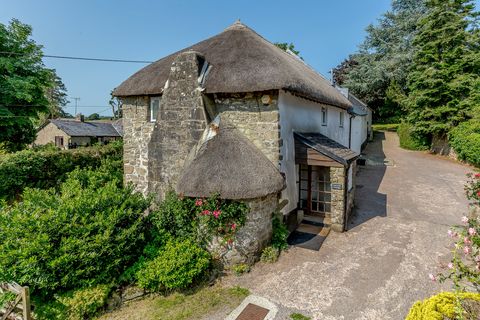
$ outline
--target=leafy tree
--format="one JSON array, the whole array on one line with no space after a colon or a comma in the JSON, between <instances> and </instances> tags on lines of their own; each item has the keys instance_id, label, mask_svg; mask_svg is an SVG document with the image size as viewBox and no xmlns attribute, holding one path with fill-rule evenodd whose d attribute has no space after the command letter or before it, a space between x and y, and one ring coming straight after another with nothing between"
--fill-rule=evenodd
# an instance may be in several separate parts
<instances>
[{"instance_id":1,"label":"leafy tree","mask_svg":"<svg viewBox=\"0 0 480 320\"><path fill-rule=\"evenodd\" d=\"M403 113L400 101L390 99L394 97L401 97L405 94L407 73L408 67L411 63L413 52L412 40L417 30L417 21L426 12L425 0L392 0L392 10L387 12L381 17L376 25L369 25L366 30L368 35L359 48L359 52L352 55L333 70L341 73L335 78L340 78L340 84L350 89L352 93L367 103L376 112L376 116L384 119L392 117L400 117ZM386 97L389 90L390 96Z\"/></svg>"},{"instance_id":2,"label":"leafy tree","mask_svg":"<svg viewBox=\"0 0 480 320\"><path fill-rule=\"evenodd\" d=\"M295 45L293 43L289 43L285 42L286 43L275 42L274 45L281 49L285 51L289 50L290 51L296 55L301 59L303 60L303 58L299 55L300 53L301 52L295 49Z\"/></svg>"},{"instance_id":3,"label":"leafy tree","mask_svg":"<svg viewBox=\"0 0 480 320\"><path fill-rule=\"evenodd\" d=\"M98 120L100 119L100 115L97 113L93 113L86 118L89 120Z\"/></svg>"},{"instance_id":4,"label":"leafy tree","mask_svg":"<svg viewBox=\"0 0 480 320\"><path fill-rule=\"evenodd\" d=\"M42 61L42 47L38 45L30 38L32 31L31 27L13 19L8 25L0 24L0 144L10 151L20 149L27 144L32 142L35 137L35 122L38 122L42 114L50 112L53 103L62 104L61 96L64 91L60 85L61 81L56 75L54 71L45 67Z\"/></svg>"},{"instance_id":5,"label":"leafy tree","mask_svg":"<svg viewBox=\"0 0 480 320\"><path fill-rule=\"evenodd\" d=\"M434 135L443 136L460 123L472 117L475 109L480 105L480 37L477 21L478 14L472 0L428 0L429 13L419 21L419 32L413 41L416 51L408 78L408 95L405 104L409 113L407 119L413 126L414 135L430 138Z\"/></svg>"},{"instance_id":6,"label":"leafy tree","mask_svg":"<svg viewBox=\"0 0 480 320\"><path fill-rule=\"evenodd\" d=\"M358 62L355 59L353 55L351 55L341 63L335 68L333 70L333 79L334 83L340 86L342 86L345 82L351 70L357 66L358 66Z\"/></svg>"},{"instance_id":7,"label":"leafy tree","mask_svg":"<svg viewBox=\"0 0 480 320\"><path fill-rule=\"evenodd\" d=\"M114 118L122 118L122 108L123 104L121 99L117 97L113 96L113 89L110 94L111 94L111 99L110 97L109 103L112 108L112 113Z\"/></svg>"}]
</instances>

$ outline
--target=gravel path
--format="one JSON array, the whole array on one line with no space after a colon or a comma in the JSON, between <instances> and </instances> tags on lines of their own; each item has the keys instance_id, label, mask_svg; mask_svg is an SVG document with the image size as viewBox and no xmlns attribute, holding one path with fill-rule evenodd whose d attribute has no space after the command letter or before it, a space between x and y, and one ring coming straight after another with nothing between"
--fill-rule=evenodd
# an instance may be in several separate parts
<instances>
[{"instance_id":1,"label":"gravel path","mask_svg":"<svg viewBox=\"0 0 480 320\"><path fill-rule=\"evenodd\" d=\"M336 319L404 319L410 307L415 302L450 287L431 282L428 278L429 272L435 272L440 264L448 259L450 241L446 235L449 226L460 222L460 218L466 211L467 202L463 193L463 185L470 168L447 159L422 152L407 151L399 148L397 134L388 132L376 135L375 141L367 146L366 152L369 162L358 172L355 216L350 223L348 233L330 233L318 252L296 247L291 248L274 264L257 264L250 273L241 277L227 277L221 281L226 285L238 285L248 288L253 294L267 298L279 306L279 319L287 319L290 312L296 311L317 319L331 320Z\"/></svg>"}]
</instances>

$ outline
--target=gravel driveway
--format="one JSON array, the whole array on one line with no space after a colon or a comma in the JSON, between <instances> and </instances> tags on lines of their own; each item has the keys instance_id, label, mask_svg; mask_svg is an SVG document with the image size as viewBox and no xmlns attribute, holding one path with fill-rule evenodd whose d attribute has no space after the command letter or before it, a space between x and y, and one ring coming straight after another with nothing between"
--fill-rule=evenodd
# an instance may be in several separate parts
<instances>
[{"instance_id":1,"label":"gravel driveway","mask_svg":"<svg viewBox=\"0 0 480 320\"><path fill-rule=\"evenodd\" d=\"M459 223L462 215L466 212L467 202L463 193L463 185L470 168L447 159L421 152L408 151L399 148L397 134L388 132L377 134L374 142L366 146L367 166L361 168L357 177L356 212L349 225L349 231L344 233L331 232L318 252L292 246L275 264L257 264L250 273L241 277L228 277L222 281L229 285L238 285L249 288L252 293L270 299L283 310L278 318L285 319L290 312L300 312L315 319L404 319L410 307L416 300L423 299L450 286L431 282L428 278L429 272L435 272L440 264L448 259L449 241L446 233L450 225Z\"/></svg>"}]
</instances>

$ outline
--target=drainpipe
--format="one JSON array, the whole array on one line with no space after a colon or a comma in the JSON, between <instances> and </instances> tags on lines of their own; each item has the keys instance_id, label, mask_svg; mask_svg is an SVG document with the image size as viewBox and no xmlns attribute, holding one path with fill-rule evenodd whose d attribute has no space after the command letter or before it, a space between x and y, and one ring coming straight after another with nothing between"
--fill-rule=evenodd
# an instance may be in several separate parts
<instances>
[{"instance_id":1,"label":"drainpipe","mask_svg":"<svg viewBox=\"0 0 480 320\"><path fill-rule=\"evenodd\" d=\"M352 132L352 118L355 116L351 115L349 117L349 139L348 148L351 149Z\"/></svg>"}]
</instances>

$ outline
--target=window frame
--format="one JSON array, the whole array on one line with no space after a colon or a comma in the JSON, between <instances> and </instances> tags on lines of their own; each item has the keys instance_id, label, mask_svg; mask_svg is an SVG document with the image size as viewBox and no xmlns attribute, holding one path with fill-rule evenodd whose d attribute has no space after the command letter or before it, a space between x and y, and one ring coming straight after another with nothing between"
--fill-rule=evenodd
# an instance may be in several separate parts
<instances>
[{"instance_id":1,"label":"window frame","mask_svg":"<svg viewBox=\"0 0 480 320\"><path fill-rule=\"evenodd\" d=\"M327 126L328 122L328 109L326 107L322 107L321 112L321 116L322 126Z\"/></svg>"},{"instance_id":2,"label":"window frame","mask_svg":"<svg viewBox=\"0 0 480 320\"><path fill-rule=\"evenodd\" d=\"M158 115L160 111L160 108L161 96L156 96L154 97L150 97L149 112L149 121L152 122L156 122L158 118ZM156 114L156 117L154 117L153 110L154 112L153 103L156 101L158 101L158 106Z\"/></svg>"}]
</instances>

